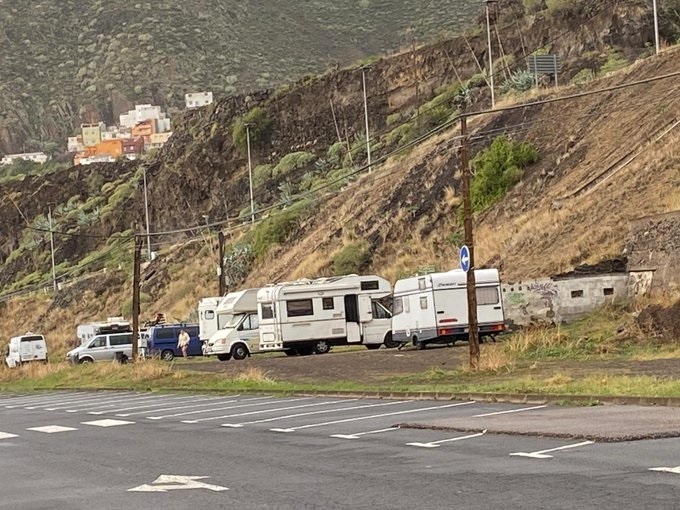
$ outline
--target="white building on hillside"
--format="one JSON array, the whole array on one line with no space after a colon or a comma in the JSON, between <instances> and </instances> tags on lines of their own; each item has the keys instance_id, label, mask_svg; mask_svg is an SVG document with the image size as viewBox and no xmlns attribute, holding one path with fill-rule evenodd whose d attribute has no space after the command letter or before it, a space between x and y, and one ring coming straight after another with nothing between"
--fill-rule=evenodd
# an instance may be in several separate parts
<instances>
[{"instance_id":1,"label":"white building on hillside","mask_svg":"<svg viewBox=\"0 0 680 510\"><path fill-rule=\"evenodd\" d=\"M150 120L156 121L155 122L158 132L170 131L170 120L161 110L160 106L155 106L148 104L141 105L135 105L135 109L127 112L129 113L120 115L120 124L121 128L133 129L138 124Z\"/></svg>"},{"instance_id":2,"label":"white building on hillside","mask_svg":"<svg viewBox=\"0 0 680 510\"><path fill-rule=\"evenodd\" d=\"M185 100L186 108L189 109L196 108L208 105L213 102L213 93L208 91L207 92L189 93L185 94Z\"/></svg>"},{"instance_id":3,"label":"white building on hillside","mask_svg":"<svg viewBox=\"0 0 680 510\"><path fill-rule=\"evenodd\" d=\"M40 152L35 153L27 153L8 155L4 156L0 162L0 165L7 165L11 164L16 161L20 160L29 161L40 164L43 164L47 162L48 158L47 154Z\"/></svg>"}]
</instances>

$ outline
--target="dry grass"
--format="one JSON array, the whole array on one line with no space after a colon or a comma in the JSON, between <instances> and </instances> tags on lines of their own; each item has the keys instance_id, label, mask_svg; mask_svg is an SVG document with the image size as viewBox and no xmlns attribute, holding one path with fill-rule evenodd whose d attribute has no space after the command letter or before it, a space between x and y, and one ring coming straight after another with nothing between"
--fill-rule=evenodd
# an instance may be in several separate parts
<instances>
[{"instance_id":1,"label":"dry grass","mask_svg":"<svg viewBox=\"0 0 680 510\"><path fill-rule=\"evenodd\" d=\"M267 372L259 368L255 367L250 367L238 373L233 379L239 382L256 383L273 383L274 379L271 378Z\"/></svg>"}]
</instances>

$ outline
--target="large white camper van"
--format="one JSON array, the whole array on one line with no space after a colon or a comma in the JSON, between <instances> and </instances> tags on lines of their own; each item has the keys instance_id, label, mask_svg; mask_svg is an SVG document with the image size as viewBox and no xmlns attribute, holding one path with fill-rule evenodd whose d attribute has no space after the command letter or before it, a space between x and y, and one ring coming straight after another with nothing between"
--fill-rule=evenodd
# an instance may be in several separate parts
<instances>
[{"instance_id":1,"label":"large white camper van","mask_svg":"<svg viewBox=\"0 0 680 510\"><path fill-rule=\"evenodd\" d=\"M333 345L365 345L370 349L376 349L383 345L394 348L391 331L391 313L377 301L391 295L391 284L379 276L365 276L349 275L347 276L290 282L264 287L258 294L258 308L260 327L260 349L264 351L284 349L287 355L321 353L327 353Z\"/></svg>"},{"instance_id":2,"label":"large white camper van","mask_svg":"<svg viewBox=\"0 0 680 510\"><path fill-rule=\"evenodd\" d=\"M207 343L214 333L221 329L231 320L232 316L226 312L218 313L218 308L222 300L229 298L230 294L224 297L210 297L204 298L199 301L197 310L198 314L199 332L199 338L202 343Z\"/></svg>"},{"instance_id":3,"label":"large white camper van","mask_svg":"<svg viewBox=\"0 0 680 510\"><path fill-rule=\"evenodd\" d=\"M457 340L467 340L469 330L467 300L466 273L460 269L447 272L418 276L397 281L394 288L393 315L392 324L394 340L403 343L411 343L419 348L424 348L427 343L453 343ZM491 337L505 330L505 323L499 274L496 269L475 270L479 331L480 337Z\"/></svg>"},{"instance_id":4,"label":"large white camper van","mask_svg":"<svg viewBox=\"0 0 680 510\"><path fill-rule=\"evenodd\" d=\"M220 361L227 361L232 358L239 360L245 358L252 352L259 351L259 338L257 304L258 288L231 293L223 298L216 310L216 316L229 318L210 338L204 351L204 355L216 355Z\"/></svg>"}]
</instances>

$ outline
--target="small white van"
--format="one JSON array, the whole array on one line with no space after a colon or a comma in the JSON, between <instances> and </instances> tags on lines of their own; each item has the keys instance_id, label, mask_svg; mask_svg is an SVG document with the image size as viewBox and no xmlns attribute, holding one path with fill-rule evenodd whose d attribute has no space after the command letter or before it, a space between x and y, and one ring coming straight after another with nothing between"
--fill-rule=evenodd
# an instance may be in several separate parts
<instances>
[{"instance_id":1,"label":"small white van","mask_svg":"<svg viewBox=\"0 0 680 510\"><path fill-rule=\"evenodd\" d=\"M14 368L28 362L40 362L47 363L48 359L48 352L46 342L42 335L27 332L25 335L14 337L10 339L9 343L6 347L6 362L9 368Z\"/></svg>"},{"instance_id":2,"label":"small white van","mask_svg":"<svg viewBox=\"0 0 680 510\"><path fill-rule=\"evenodd\" d=\"M246 358L251 353L259 350L259 323L257 309L257 296L259 288L247 289L238 292L230 293L225 297L217 308L215 313L219 317L231 317L228 321L211 336L204 351L204 355L216 355L219 361L227 361L231 359L241 360Z\"/></svg>"}]
</instances>

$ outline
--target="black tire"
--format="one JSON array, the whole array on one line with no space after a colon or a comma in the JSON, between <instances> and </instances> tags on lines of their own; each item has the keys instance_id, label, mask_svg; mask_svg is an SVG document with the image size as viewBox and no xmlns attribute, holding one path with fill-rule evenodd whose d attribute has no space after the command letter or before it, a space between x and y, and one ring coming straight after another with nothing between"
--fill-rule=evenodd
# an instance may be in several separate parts
<instances>
[{"instance_id":1,"label":"black tire","mask_svg":"<svg viewBox=\"0 0 680 510\"><path fill-rule=\"evenodd\" d=\"M231 352L231 357L235 360L242 360L247 357L249 353L248 349L246 345L242 343L237 343L232 347Z\"/></svg>"},{"instance_id":2,"label":"black tire","mask_svg":"<svg viewBox=\"0 0 680 510\"><path fill-rule=\"evenodd\" d=\"M366 344L366 348L369 350L377 350L382 346L379 344Z\"/></svg>"},{"instance_id":3,"label":"black tire","mask_svg":"<svg viewBox=\"0 0 680 510\"><path fill-rule=\"evenodd\" d=\"M308 356L314 353L314 347L310 346L301 346L296 348L297 351L300 356Z\"/></svg>"},{"instance_id":4,"label":"black tire","mask_svg":"<svg viewBox=\"0 0 680 510\"><path fill-rule=\"evenodd\" d=\"M220 353L222 354L217 354L217 359L220 361L225 362L230 360L232 356L232 354L230 353Z\"/></svg>"},{"instance_id":5,"label":"black tire","mask_svg":"<svg viewBox=\"0 0 680 510\"><path fill-rule=\"evenodd\" d=\"M331 351L331 345L329 342L324 340L320 340L315 344L313 348L313 352L316 354L325 354Z\"/></svg>"},{"instance_id":6,"label":"black tire","mask_svg":"<svg viewBox=\"0 0 680 510\"><path fill-rule=\"evenodd\" d=\"M413 342L414 346L419 350L424 350L426 346L425 342L417 339L417 337L414 337Z\"/></svg>"},{"instance_id":7,"label":"black tire","mask_svg":"<svg viewBox=\"0 0 680 510\"><path fill-rule=\"evenodd\" d=\"M298 355L298 351L295 349L288 349L284 351L284 352L286 356L296 356Z\"/></svg>"},{"instance_id":8,"label":"black tire","mask_svg":"<svg viewBox=\"0 0 680 510\"><path fill-rule=\"evenodd\" d=\"M93 363L93 360L90 358L88 357L84 357L86 358L79 358L78 363L81 364L86 364Z\"/></svg>"},{"instance_id":9,"label":"black tire","mask_svg":"<svg viewBox=\"0 0 680 510\"><path fill-rule=\"evenodd\" d=\"M390 332L386 334L384 342L385 347L389 349L393 348L397 348L400 345L398 341L393 340L392 333Z\"/></svg>"},{"instance_id":10,"label":"black tire","mask_svg":"<svg viewBox=\"0 0 680 510\"><path fill-rule=\"evenodd\" d=\"M173 351L169 349L166 349L161 352L160 358L164 361L170 362L174 359L175 355Z\"/></svg>"}]
</instances>

